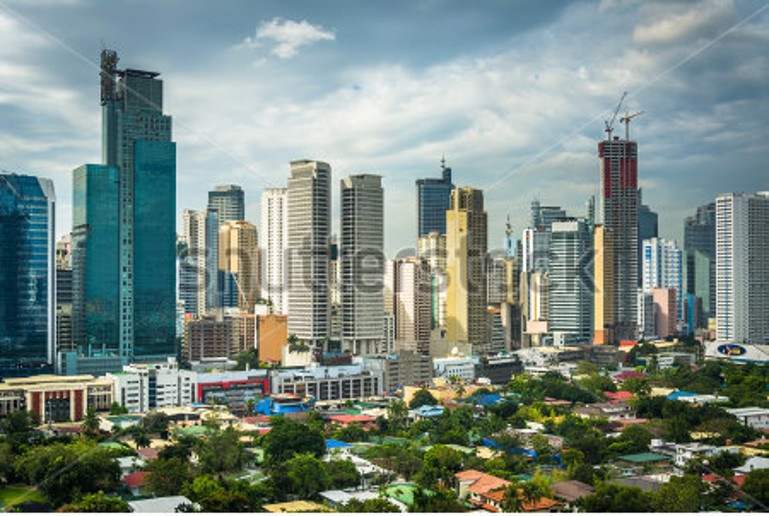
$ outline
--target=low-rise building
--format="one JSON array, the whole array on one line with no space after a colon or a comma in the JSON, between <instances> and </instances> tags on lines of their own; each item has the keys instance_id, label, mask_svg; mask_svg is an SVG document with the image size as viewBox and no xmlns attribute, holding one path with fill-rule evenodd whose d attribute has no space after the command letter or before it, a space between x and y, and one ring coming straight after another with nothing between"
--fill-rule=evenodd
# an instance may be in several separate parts
<instances>
[{"instance_id":1,"label":"low-rise building","mask_svg":"<svg viewBox=\"0 0 769 516\"><path fill-rule=\"evenodd\" d=\"M113 400L113 386L111 381L103 378L95 378L90 375L68 376L41 375L24 378L9 378L0 383L0 418L18 410L28 410L36 413L44 423L80 421L90 407L99 412L109 410Z\"/></svg>"},{"instance_id":2,"label":"low-rise building","mask_svg":"<svg viewBox=\"0 0 769 516\"><path fill-rule=\"evenodd\" d=\"M284 369L272 371L271 378L271 393L276 394L282 394L286 393L315 398L318 401L336 400L382 396L384 391L384 369L365 369L359 362L351 365L327 366L320 366L292 369Z\"/></svg>"},{"instance_id":3,"label":"low-rise building","mask_svg":"<svg viewBox=\"0 0 769 516\"><path fill-rule=\"evenodd\" d=\"M769 409L754 407L744 407L746 408L727 409L726 411L736 417L742 424L761 430L769 428Z\"/></svg>"},{"instance_id":4,"label":"low-rise building","mask_svg":"<svg viewBox=\"0 0 769 516\"><path fill-rule=\"evenodd\" d=\"M573 412L582 417L588 417L605 418L611 421L630 419L636 418L636 411L626 403L622 402L607 402L605 403L594 403L575 408Z\"/></svg>"},{"instance_id":5,"label":"low-rise building","mask_svg":"<svg viewBox=\"0 0 769 516\"><path fill-rule=\"evenodd\" d=\"M450 357L436 358L433 359L434 376L444 378L456 377L469 382L476 378L476 365L477 359L466 356L448 356Z\"/></svg>"},{"instance_id":6,"label":"low-rise building","mask_svg":"<svg viewBox=\"0 0 769 516\"><path fill-rule=\"evenodd\" d=\"M115 401L122 405L131 413L144 413L162 407L171 407L189 404L195 402L195 386L197 382L197 373L180 369L174 358L170 358L164 363L142 364L133 364L124 366L122 372L114 373L107 373L105 377L113 384Z\"/></svg>"},{"instance_id":7,"label":"low-rise building","mask_svg":"<svg viewBox=\"0 0 769 516\"><path fill-rule=\"evenodd\" d=\"M267 396L270 392L270 381L267 369L255 369L246 371L232 371L199 373L197 377L195 402L211 404L215 403L225 405L232 409L241 409L245 407L249 399Z\"/></svg>"}]
</instances>

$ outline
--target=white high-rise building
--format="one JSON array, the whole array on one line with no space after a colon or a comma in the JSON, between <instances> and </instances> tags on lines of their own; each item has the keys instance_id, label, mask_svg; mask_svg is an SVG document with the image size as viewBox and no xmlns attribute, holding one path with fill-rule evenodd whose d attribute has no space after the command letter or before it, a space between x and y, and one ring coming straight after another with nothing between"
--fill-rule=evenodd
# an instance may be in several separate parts
<instances>
[{"instance_id":1,"label":"white high-rise building","mask_svg":"<svg viewBox=\"0 0 769 516\"><path fill-rule=\"evenodd\" d=\"M262 280L261 297L271 300L274 314L286 315L288 301L286 265L285 259L288 247L288 231L287 188L272 188L264 191L261 200L261 213L262 267Z\"/></svg>"},{"instance_id":2,"label":"white high-rise building","mask_svg":"<svg viewBox=\"0 0 769 516\"><path fill-rule=\"evenodd\" d=\"M359 174L341 180L341 232L339 243L341 274L342 348L358 354L368 355L382 353L384 304L383 293L384 265L383 190L381 184L381 175Z\"/></svg>"},{"instance_id":3,"label":"white high-rise building","mask_svg":"<svg viewBox=\"0 0 769 516\"><path fill-rule=\"evenodd\" d=\"M588 343L592 340L593 330L593 287L590 266L592 255L592 236L584 220L574 219L563 219L552 223L552 233L549 252L549 324L556 344L567 344Z\"/></svg>"},{"instance_id":4,"label":"white high-rise building","mask_svg":"<svg viewBox=\"0 0 769 516\"><path fill-rule=\"evenodd\" d=\"M196 285L197 299L197 307L194 311L187 308L188 311L195 313L199 316L220 305L218 282L219 268L219 255L218 212L214 209L199 211L185 209L183 216L183 239L187 245L189 261L197 277Z\"/></svg>"},{"instance_id":5,"label":"white high-rise building","mask_svg":"<svg viewBox=\"0 0 769 516\"><path fill-rule=\"evenodd\" d=\"M660 238L652 238L643 241L642 258L642 287L645 292L650 292L652 288L672 288L676 290L676 296L678 307L678 317L681 318L683 314L683 305L684 257L683 252L678 246L676 242Z\"/></svg>"},{"instance_id":6,"label":"white high-rise building","mask_svg":"<svg viewBox=\"0 0 769 516\"><path fill-rule=\"evenodd\" d=\"M386 265L385 296L385 312L394 314L395 340L395 348L396 352L407 351L415 352L425 355L429 353L429 346L431 330L431 270L425 259L414 257L401 260L389 260Z\"/></svg>"},{"instance_id":7,"label":"white high-rise building","mask_svg":"<svg viewBox=\"0 0 769 516\"><path fill-rule=\"evenodd\" d=\"M719 195L716 201L716 302L717 338L719 342L752 344L769 342L769 192L760 192L756 194L731 193Z\"/></svg>"},{"instance_id":8,"label":"white high-rise building","mask_svg":"<svg viewBox=\"0 0 769 516\"><path fill-rule=\"evenodd\" d=\"M331 166L324 162L307 160L292 161L287 191L288 248L287 259L288 311L288 332L313 345L326 338L330 334L329 285L329 276L331 213Z\"/></svg>"}]
</instances>

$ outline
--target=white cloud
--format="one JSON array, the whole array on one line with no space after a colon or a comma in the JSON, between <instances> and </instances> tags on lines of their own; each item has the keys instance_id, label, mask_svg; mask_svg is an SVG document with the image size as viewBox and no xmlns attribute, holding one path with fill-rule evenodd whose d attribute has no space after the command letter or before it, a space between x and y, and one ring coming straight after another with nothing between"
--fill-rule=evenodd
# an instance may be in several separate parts
<instances>
[{"instance_id":1,"label":"white cloud","mask_svg":"<svg viewBox=\"0 0 769 516\"><path fill-rule=\"evenodd\" d=\"M692 2L681 5L673 3L648 4L640 11L651 19L649 24L636 26L632 37L635 42L642 45L651 44L667 44L684 40L713 37L727 28L737 21L736 9L732 0L704 0L700 2Z\"/></svg>"},{"instance_id":2,"label":"white cloud","mask_svg":"<svg viewBox=\"0 0 769 516\"><path fill-rule=\"evenodd\" d=\"M297 54L300 47L310 45L319 41L332 41L336 39L335 31L327 30L319 25L313 25L305 20L297 22L290 20L283 20L277 17L269 21L262 21L256 30L254 37L248 37L238 46L248 48L255 48L261 45L261 40L271 40L274 44L271 50L272 53L282 59L289 59Z\"/></svg>"}]
</instances>

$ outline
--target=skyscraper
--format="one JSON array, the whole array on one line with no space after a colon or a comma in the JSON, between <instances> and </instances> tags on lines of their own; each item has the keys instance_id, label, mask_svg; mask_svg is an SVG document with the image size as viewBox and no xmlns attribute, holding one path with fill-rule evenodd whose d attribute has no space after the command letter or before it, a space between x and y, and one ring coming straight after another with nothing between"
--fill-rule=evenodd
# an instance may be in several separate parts
<instances>
[{"instance_id":1,"label":"skyscraper","mask_svg":"<svg viewBox=\"0 0 769 516\"><path fill-rule=\"evenodd\" d=\"M643 273L642 269L643 263L641 256L644 240L655 238L659 237L658 230L658 214L650 209L649 206L642 204L642 190L638 189L638 201L639 205L638 212L638 276L639 286L642 286L642 279Z\"/></svg>"},{"instance_id":2,"label":"skyscraper","mask_svg":"<svg viewBox=\"0 0 769 516\"><path fill-rule=\"evenodd\" d=\"M675 290L676 294L675 298L679 304L676 312L679 317L683 315L683 252L678 247L676 242L657 238L652 238L643 242L643 268L642 287L644 291L650 292L652 288L671 288Z\"/></svg>"},{"instance_id":3,"label":"skyscraper","mask_svg":"<svg viewBox=\"0 0 769 516\"><path fill-rule=\"evenodd\" d=\"M316 344L328 336L330 331L329 318L329 241L331 225L331 191L330 187L331 167L325 162L306 160L291 161L287 193L288 247L288 332L311 344Z\"/></svg>"},{"instance_id":4,"label":"skyscraper","mask_svg":"<svg viewBox=\"0 0 769 516\"><path fill-rule=\"evenodd\" d=\"M241 221L245 220L245 212L244 193L240 186L236 185L219 185L212 191L208 191L208 208L217 210L219 225L232 221Z\"/></svg>"},{"instance_id":5,"label":"skyscraper","mask_svg":"<svg viewBox=\"0 0 769 516\"><path fill-rule=\"evenodd\" d=\"M101 100L103 115L103 157L105 166L117 168L119 185L118 221L119 233L119 263L114 263L120 273L120 287L117 293L120 300L120 356L138 359L163 359L176 354L175 335L176 296L175 285L176 150L171 138L171 117L163 114L163 82L157 78L160 73L131 69L117 70L118 53L104 49L101 54Z\"/></svg>"},{"instance_id":6,"label":"skyscraper","mask_svg":"<svg viewBox=\"0 0 769 516\"><path fill-rule=\"evenodd\" d=\"M592 272L589 268L593 251L591 234L585 222L577 219L563 220L552 223L552 237L550 245L549 311L549 325L556 345L583 343L589 343L592 339L593 293Z\"/></svg>"},{"instance_id":7,"label":"skyscraper","mask_svg":"<svg viewBox=\"0 0 769 516\"><path fill-rule=\"evenodd\" d=\"M430 268L423 258L412 257L401 260L387 261L387 281L388 291L385 292L386 312L395 315L395 352L407 351L428 354L431 328L431 314L430 285L431 277Z\"/></svg>"},{"instance_id":8,"label":"skyscraper","mask_svg":"<svg viewBox=\"0 0 769 516\"><path fill-rule=\"evenodd\" d=\"M542 227L550 229L553 223L558 220L566 217L566 211L557 206L541 206L540 202L535 200L531 202L531 228L538 228Z\"/></svg>"},{"instance_id":9,"label":"skyscraper","mask_svg":"<svg viewBox=\"0 0 769 516\"><path fill-rule=\"evenodd\" d=\"M446 235L432 231L426 235L419 237L417 248L418 256L426 261L430 270L431 322L431 328L444 328L446 315Z\"/></svg>"},{"instance_id":10,"label":"skyscraper","mask_svg":"<svg viewBox=\"0 0 769 516\"><path fill-rule=\"evenodd\" d=\"M769 343L769 192L760 192L754 195L731 193L719 195L716 201L716 296L717 340L721 342L744 343Z\"/></svg>"},{"instance_id":11,"label":"skyscraper","mask_svg":"<svg viewBox=\"0 0 769 516\"><path fill-rule=\"evenodd\" d=\"M446 212L447 246L447 341L471 343L478 352L488 351L490 344L490 327L487 312L486 267L487 239L487 215L484 210L483 191L468 187L452 190L450 210Z\"/></svg>"},{"instance_id":12,"label":"skyscraper","mask_svg":"<svg viewBox=\"0 0 769 516\"><path fill-rule=\"evenodd\" d=\"M450 209L450 203L451 193L454 188L451 176L451 168L445 166L445 159L441 159L441 179L431 178L420 179L416 181L417 195L418 237L427 235L432 231L436 231L441 235L446 235L446 211Z\"/></svg>"},{"instance_id":13,"label":"skyscraper","mask_svg":"<svg viewBox=\"0 0 769 516\"><path fill-rule=\"evenodd\" d=\"M637 331L638 243L638 196L637 173L637 142L615 138L611 140L604 140L598 144L600 167L601 207L602 222L606 230L611 232L609 243L613 260L614 318L617 340L635 340Z\"/></svg>"},{"instance_id":14,"label":"skyscraper","mask_svg":"<svg viewBox=\"0 0 769 516\"><path fill-rule=\"evenodd\" d=\"M376 354L384 351L379 349L383 338L383 293L382 289L384 269L384 223L383 192L380 176L360 173L341 180L341 230L340 247L341 271L342 349L352 350L357 354Z\"/></svg>"},{"instance_id":15,"label":"skyscraper","mask_svg":"<svg viewBox=\"0 0 769 516\"><path fill-rule=\"evenodd\" d=\"M614 277L613 269L614 261L612 256L611 233L602 225L595 225L593 235L594 261L593 261L594 301L594 344L608 344L614 342L614 289L613 285Z\"/></svg>"},{"instance_id":16,"label":"skyscraper","mask_svg":"<svg viewBox=\"0 0 769 516\"><path fill-rule=\"evenodd\" d=\"M703 324L707 322L707 319L715 316L716 277L715 273L716 233L715 203L708 204L698 207L694 216L686 217L684 221L684 251L686 255L686 267L685 288L687 293L695 295L701 300Z\"/></svg>"},{"instance_id":17,"label":"skyscraper","mask_svg":"<svg viewBox=\"0 0 769 516\"><path fill-rule=\"evenodd\" d=\"M287 311L287 279L285 259L288 247L287 188L272 188L264 191L261 200L261 239L263 252L262 268L261 297L270 300L273 305L273 313L286 315Z\"/></svg>"},{"instance_id":18,"label":"skyscraper","mask_svg":"<svg viewBox=\"0 0 769 516\"><path fill-rule=\"evenodd\" d=\"M225 274L233 274L236 282L235 289L237 293L237 306L242 310L252 312L259 294L259 275L260 277L258 238L256 227L250 223L242 220L227 222L219 227L219 270Z\"/></svg>"},{"instance_id":19,"label":"skyscraper","mask_svg":"<svg viewBox=\"0 0 769 516\"><path fill-rule=\"evenodd\" d=\"M221 306L219 282L219 235L218 214L217 210L211 209L200 211L185 209L183 215L183 237L187 245L189 258L193 261L196 277L196 289L197 306L194 311L186 307L187 312L201 316L211 309Z\"/></svg>"},{"instance_id":20,"label":"skyscraper","mask_svg":"<svg viewBox=\"0 0 769 516\"><path fill-rule=\"evenodd\" d=\"M0 273L0 377L19 376L52 371L56 338L55 306L55 194L52 180L31 176L4 173L0 175Z\"/></svg>"}]
</instances>

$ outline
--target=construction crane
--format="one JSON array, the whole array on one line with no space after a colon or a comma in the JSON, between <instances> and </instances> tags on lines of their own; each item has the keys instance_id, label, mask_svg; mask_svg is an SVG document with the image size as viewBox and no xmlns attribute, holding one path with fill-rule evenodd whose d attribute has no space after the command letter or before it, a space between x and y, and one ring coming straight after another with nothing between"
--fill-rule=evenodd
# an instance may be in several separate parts
<instances>
[{"instance_id":1,"label":"construction crane","mask_svg":"<svg viewBox=\"0 0 769 516\"><path fill-rule=\"evenodd\" d=\"M611 140L612 138L613 124L619 111L623 101L627 94L627 92L623 92L619 102L612 116L610 121L605 121L605 131L607 134L607 140Z\"/></svg>"},{"instance_id":2,"label":"construction crane","mask_svg":"<svg viewBox=\"0 0 769 516\"><path fill-rule=\"evenodd\" d=\"M629 124L632 119L644 113L644 111L639 111L631 114L627 112L624 117L621 117L620 122L625 124L625 140L629 142Z\"/></svg>"}]
</instances>

